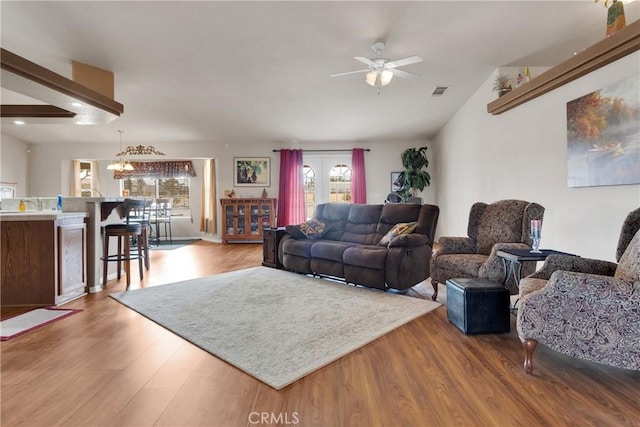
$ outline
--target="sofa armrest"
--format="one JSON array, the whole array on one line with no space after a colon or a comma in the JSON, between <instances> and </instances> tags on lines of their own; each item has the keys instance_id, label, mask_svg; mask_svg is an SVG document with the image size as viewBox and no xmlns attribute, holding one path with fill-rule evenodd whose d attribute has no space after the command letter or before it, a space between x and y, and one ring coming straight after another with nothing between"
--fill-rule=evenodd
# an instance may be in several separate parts
<instances>
[{"instance_id":1,"label":"sofa armrest","mask_svg":"<svg viewBox=\"0 0 640 427\"><path fill-rule=\"evenodd\" d=\"M526 277L549 280L552 274L556 271L563 271L602 275L605 276L613 276L617 267L617 264L607 261L584 258L576 256L556 254L553 254L548 256L540 269Z\"/></svg>"},{"instance_id":2,"label":"sofa armrest","mask_svg":"<svg viewBox=\"0 0 640 427\"><path fill-rule=\"evenodd\" d=\"M395 237L389 242L388 247L411 247L427 245L428 243L428 238L426 235L417 233L412 233L410 234L400 235Z\"/></svg>"},{"instance_id":3,"label":"sofa armrest","mask_svg":"<svg viewBox=\"0 0 640 427\"><path fill-rule=\"evenodd\" d=\"M438 241L440 247L438 250L438 255L449 254L476 254L476 242L468 237L440 237Z\"/></svg>"}]
</instances>

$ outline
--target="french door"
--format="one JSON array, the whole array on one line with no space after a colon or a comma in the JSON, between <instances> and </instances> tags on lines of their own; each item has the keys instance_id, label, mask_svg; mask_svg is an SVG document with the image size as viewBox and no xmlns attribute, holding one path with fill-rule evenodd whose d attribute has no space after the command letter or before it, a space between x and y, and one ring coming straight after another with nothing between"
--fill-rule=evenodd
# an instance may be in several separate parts
<instances>
[{"instance_id":1,"label":"french door","mask_svg":"<svg viewBox=\"0 0 640 427\"><path fill-rule=\"evenodd\" d=\"M313 214L316 205L329 202L351 203L351 155L326 155L318 156L309 154L305 154L303 158L304 167L305 201L305 209L306 217L310 218Z\"/></svg>"}]
</instances>

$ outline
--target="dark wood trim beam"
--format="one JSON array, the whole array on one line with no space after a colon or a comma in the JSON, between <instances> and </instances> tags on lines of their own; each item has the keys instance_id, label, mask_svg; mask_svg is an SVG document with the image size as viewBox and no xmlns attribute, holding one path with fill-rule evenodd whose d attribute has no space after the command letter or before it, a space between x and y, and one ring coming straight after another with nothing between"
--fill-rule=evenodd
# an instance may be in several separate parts
<instances>
[{"instance_id":1,"label":"dark wood trim beam","mask_svg":"<svg viewBox=\"0 0 640 427\"><path fill-rule=\"evenodd\" d=\"M109 121L120 116L124 111L124 106L120 103L78 83L19 56L3 48L0 48L1 68L3 72L2 79L2 87L34 98L76 113L80 116L86 115L93 117L98 117L105 121ZM77 102L82 105L71 105Z\"/></svg>"},{"instance_id":2,"label":"dark wood trim beam","mask_svg":"<svg viewBox=\"0 0 640 427\"><path fill-rule=\"evenodd\" d=\"M634 52L640 50L640 19L630 24L610 37L604 39L544 73L501 97L487 104L487 111L493 115L497 115L507 111L546 93Z\"/></svg>"},{"instance_id":3,"label":"dark wood trim beam","mask_svg":"<svg viewBox=\"0 0 640 427\"><path fill-rule=\"evenodd\" d=\"M5 118L72 118L76 116L76 113L65 110L61 108L49 105L24 105L21 104L17 105L0 105L0 117Z\"/></svg>"}]
</instances>

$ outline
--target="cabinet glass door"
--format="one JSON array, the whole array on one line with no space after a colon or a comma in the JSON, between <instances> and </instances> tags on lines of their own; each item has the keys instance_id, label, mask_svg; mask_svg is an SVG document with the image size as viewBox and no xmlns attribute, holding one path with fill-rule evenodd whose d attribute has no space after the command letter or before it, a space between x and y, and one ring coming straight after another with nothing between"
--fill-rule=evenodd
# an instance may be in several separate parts
<instances>
[{"instance_id":1,"label":"cabinet glass door","mask_svg":"<svg viewBox=\"0 0 640 427\"><path fill-rule=\"evenodd\" d=\"M225 205L225 230L226 234L233 235L234 233L235 228L234 223L234 206L232 205Z\"/></svg>"},{"instance_id":2,"label":"cabinet glass door","mask_svg":"<svg viewBox=\"0 0 640 427\"><path fill-rule=\"evenodd\" d=\"M272 226L271 221L271 205L267 203L268 204L262 204L261 207L261 219L260 217L261 226L263 230Z\"/></svg>"},{"instance_id":3,"label":"cabinet glass door","mask_svg":"<svg viewBox=\"0 0 640 427\"><path fill-rule=\"evenodd\" d=\"M238 205L237 208L237 235L243 235L245 234L246 214L246 205Z\"/></svg>"},{"instance_id":4,"label":"cabinet glass door","mask_svg":"<svg viewBox=\"0 0 640 427\"><path fill-rule=\"evenodd\" d=\"M253 203L249 205L250 213L250 235L259 235L260 233L259 229L260 207L257 203Z\"/></svg>"}]
</instances>

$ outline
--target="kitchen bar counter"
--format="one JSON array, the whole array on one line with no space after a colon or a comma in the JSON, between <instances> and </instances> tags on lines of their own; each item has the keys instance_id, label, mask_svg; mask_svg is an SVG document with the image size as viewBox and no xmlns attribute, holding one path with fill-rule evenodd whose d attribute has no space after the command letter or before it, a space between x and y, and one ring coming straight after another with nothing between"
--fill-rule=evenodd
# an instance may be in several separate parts
<instances>
[{"instance_id":1,"label":"kitchen bar counter","mask_svg":"<svg viewBox=\"0 0 640 427\"><path fill-rule=\"evenodd\" d=\"M123 214L121 207L124 197L63 197L63 212L70 212L83 211L87 213L87 280L89 293L96 293L101 291L105 288L102 282L102 268L103 264L101 260L103 249L103 243L102 228L104 225L116 222L120 222ZM116 272L115 265L112 265L109 272L109 277L115 277Z\"/></svg>"},{"instance_id":2,"label":"kitchen bar counter","mask_svg":"<svg viewBox=\"0 0 640 427\"><path fill-rule=\"evenodd\" d=\"M62 304L87 293L86 257L87 241L86 224L87 212L62 212L48 211L0 212L1 255L2 261L0 299L2 306L31 306L35 305L46 306Z\"/></svg>"},{"instance_id":3,"label":"kitchen bar counter","mask_svg":"<svg viewBox=\"0 0 640 427\"><path fill-rule=\"evenodd\" d=\"M29 211L4 211L0 210L0 221L37 221L58 220L62 220L72 218L84 218L89 216L86 212L69 212L47 211L35 211L37 210Z\"/></svg>"}]
</instances>

